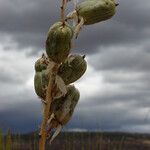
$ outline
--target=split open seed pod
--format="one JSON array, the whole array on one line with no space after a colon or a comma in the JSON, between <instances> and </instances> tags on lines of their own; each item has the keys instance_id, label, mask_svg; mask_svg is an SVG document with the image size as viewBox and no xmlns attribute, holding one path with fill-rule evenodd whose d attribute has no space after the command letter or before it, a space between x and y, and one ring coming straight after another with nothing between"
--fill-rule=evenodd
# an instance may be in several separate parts
<instances>
[{"instance_id":1,"label":"split open seed pod","mask_svg":"<svg viewBox=\"0 0 150 150\"><path fill-rule=\"evenodd\" d=\"M62 123L63 125L67 123L70 119L72 115L76 105L79 99L80 95L79 91L72 85L69 85L67 88L67 94L65 96L58 99L56 99L52 102L50 110L50 114L54 113L58 121Z\"/></svg>"},{"instance_id":2,"label":"split open seed pod","mask_svg":"<svg viewBox=\"0 0 150 150\"><path fill-rule=\"evenodd\" d=\"M85 56L77 55L78 54L74 55L70 55L60 67L58 73L58 75L62 78L66 85L67 85L76 81L80 78L81 78L83 74L84 74L87 68L87 64L85 58Z\"/></svg>"},{"instance_id":3,"label":"split open seed pod","mask_svg":"<svg viewBox=\"0 0 150 150\"><path fill-rule=\"evenodd\" d=\"M50 130L54 128L55 128L55 131L50 140L50 144L60 132L62 128L62 126L66 125L71 118L73 114L75 107L78 102L80 95L79 91L72 85L69 85L67 88L67 94L65 96L58 99L54 99L54 100L51 105L49 113L49 117L48 124L49 125L48 132L52 131Z\"/></svg>"},{"instance_id":4,"label":"split open seed pod","mask_svg":"<svg viewBox=\"0 0 150 150\"><path fill-rule=\"evenodd\" d=\"M64 26L62 22L57 22L51 26L48 32L46 43L46 52L49 58L53 61L57 63L60 63L64 61L67 57L70 51L71 47L71 40L73 36L73 31L70 25L66 22L65 22Z\"/></svg>"},{"instance_id":5,"label":"split open seed pod","mask_svg":"<svg viewBox=\"0 0 150 150\"><path fill-rule=\"evenodd\" d=\"M66 125L71 118L73 114L76 104L77 105L80 95L79 91L72 85L69 85L67 88L67 94L64 96L66 97L62 97L58 99L56 99L52 102L49 113L49 118L48 123L49 127L49 131L51 131L51 129L56 128L56 130L51 138L50 142L58 135L61 130L62 126Z\"/></svg>"}]
</instances>

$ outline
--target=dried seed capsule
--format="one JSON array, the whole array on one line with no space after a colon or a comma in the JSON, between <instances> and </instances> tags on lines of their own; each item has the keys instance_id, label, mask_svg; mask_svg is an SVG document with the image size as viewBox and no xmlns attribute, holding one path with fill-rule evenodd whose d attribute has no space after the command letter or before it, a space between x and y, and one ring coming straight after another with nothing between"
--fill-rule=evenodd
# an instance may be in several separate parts
<instances>
[{"instance_id":1,"label":"dried seed capsule","mask_svg":"<svg viewBox=\"0 0 150 150\"><path fill-rule=\"evenodd\" d=\"M74 109L78 101L80 96L79 92L73 85L69 85L67 88L67 95L66 93L65 97L62 97L58 99L56 99L52 102L50 110L51 113L54 113L59 122L60 122L64 125L65 124L69 121L71 116L72 116Z\"/></svg>"},{"instance_id":2,"label":"dried seed capsule","mask_svg":"<svg viewBox=\"0 0 150 150\"><path fill-rule=\"evenodd\" d=\"M80 78L81 78L81 77L85 72L87 68L87 64L84 58L86 56L74 55L70 55L66 60L60 67L58 73L58 74L64 81L66 85L67 85L74 82Z\"/></svg>"},{"instance_id":3,"label":"dried seed capsule","mask_svg":"<svg viewBox=\"0 0 150 150\"><path fill-rule=\"evenodd\" d=\"M71 27L70 27L68 23L65 22L65 25L62 24L62 22L58 22L56 23L50 27L47 38L46 43L46 51L49 58L53 61L57 63L60 63L64 61L67 57L70 51L71 47L71 40L73 36L73 31Z\"/></svg>"},{"instance_id":4,"label":"dried seed capsule","mask_svg":"<svg viewBox=\"0 0 150 150\"><path fill-rule=\"evenodd\" d=\"M35 63L35 71L37 72L41 72L41 71L46 69L47 67L47 60L45 59L47 59L45 55L43 54L41 58L38 59Z\"/></svg>"},{"instance_id":5,"label":"dried seed capsule","mask_svg":"<svg viewBox=\"0 0 150 150\"><path fill-rule=\"evenodd\" d=\"M51 139L50 142L58 135L61 130L62 126L68 123L68 122L71 118L74 111L76 105L78 101L80 96L79 92L74 86L70 85L67 88L67 95L66 93L65 97L62 97L58 99L56 99L52 102L50 110L50 116L51 114L50 119L49 126L52 130L52 128L56 128L56 130Z\"/></svg>"}]
</instances>

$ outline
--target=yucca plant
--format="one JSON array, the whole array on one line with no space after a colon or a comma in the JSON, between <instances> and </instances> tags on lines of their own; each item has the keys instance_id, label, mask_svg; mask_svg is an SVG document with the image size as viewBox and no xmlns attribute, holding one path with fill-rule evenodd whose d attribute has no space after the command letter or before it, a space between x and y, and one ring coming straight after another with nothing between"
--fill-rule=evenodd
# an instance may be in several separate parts
<instances>
[{"instance_id":1,"label":"yucca plant","mask_svg":"<svg viewBox=\"0 0 150 150\"><path fill-rule=\"evenodd\" d=\"M85 55L73 54L70 55L74 35L76 38L79 33L81 26L86 25L97 23L111 18L115 13L117 4L115 4L114 0L88 0L84 2L78 3L73 11L65 17L64 13L66 5L69 0L62 0L61 11L61 19L52 25L49 29L45 45L46 53L42 55L42 57L38 59L35 63L35 72L34 83L35 91L38 97L42 100L43 108L43 117L41 125L39 134L40 138L39 143L39 150L45 150L45 144L47 139L50 139L50 144L54 138L58 135L64 125L68 123L72 116L77 103L78 103L80 92L72 85L70 85L82 77L85 72L87 68L87 64L85 59ZM76 21L76 25L72 26L68 23L68 19L72 19ZM51 136L51 129L56 129L53 135Z\"/></svg>"}]
</instances>

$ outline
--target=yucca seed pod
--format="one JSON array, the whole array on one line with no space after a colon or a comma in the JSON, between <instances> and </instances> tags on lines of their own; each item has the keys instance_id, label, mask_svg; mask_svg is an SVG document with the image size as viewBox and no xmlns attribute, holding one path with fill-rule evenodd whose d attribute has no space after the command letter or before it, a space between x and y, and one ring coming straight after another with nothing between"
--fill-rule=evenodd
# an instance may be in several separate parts
<instances>
[{"instance_id":1,"label":"yucca seed pod","mask_svg":"<svg viewBox=\"0 0 150 150\"><path fill-rule=\"evenodd\" d=\"M47 40L46 41L46 52L49 58L53 61L57 63L60 63L64 61L67 57L70 51L71 47L71 40L73 36L73 31L70 25L66 22L65 22L64 26L62 22L57 22L51 26L48 32Z\"/></svg>"},{"instance_id":2,"label":"yucca seed pod","mask_svg":"<svg viewBox=\"0 0 150 150\"><path fill-rule=\"evenodd\" d=\"M82 77L82 76L85 72L87 68L87 64L84 58L86 56L76 55L70 55L60 67L58 73L58 74L64 81L66 85L67 85L76 81L80 78Z\"/></svg>"},{"instance_id":3,"label":"yucca seed pod","mask_svg":"<svg viewBox=\"0 0 150 150\"><path fill-rule=\"evenodd\" d=\"M43 93L42 80L42 76L41 72L36 72L35 76L34 77L34 88L37 95L41 98L45 97L44 96Z\"/></svg>"},{"instance_id":4,"label":"yucca seed pod","mask_svg":"<svg viewBox=\"0 0 150 150\"><path fill-rule=\"evenodd\" d=\"M48 133L49 135L49 132L52 130L50 129L56 128L56 129L50 140L50 143L54 140L57 135L61 132L62 126L68 123L68 122L71 118L74 111L76 105L78 101L80 96L79 92L75 87L70 85L71 86L68 86L67 90L67 94L63 97L59 99L55 99L52 103L50 109L50 113L49 117L50 115L48 122L49 126Z\"/></svg>"},{"instance_id":5,"label":"yucca seed pod","mask_svg":"<svg viewBox=\"0 0 150 150\"><path fill-rule=\"evenodd\" d=\"M111 18L115 14L116 10L117 9L115 9L118 4L115 3L114 0L87 0L78 4L77 3L76 9L68 14L66 20L71 19L73 19L76 23L76 25L74 31L75 36L77 39L80 30L83 25L89 25L94 24L99 22L104 21Z\"/></svg>"},{"instance_id":6,"label":"yucca seed pod","mask_svg":"<svg viewBox=\"0 0 150 150\"><path fill-rule=\"evenodd\" d=\"M75 107L78 102L80 95L79 91L72 85L69 85L67 88L67 95L66 93L65 97L62 97L58 99L56 99L52 102L50 110L50 114L54 113L55 117L52 121L53 127L55 127L57 121L58 125L60 123L63 125L65 125L71 118L74 111Z\"/></svg>"},{"instance_id":7,"label":"yucca seed pod","mask_svg":"<svg viewBox=\"0 0 150 150\"><path fill-rule=\"evenodd\" d=\"M48 78L48 74L47 70L44 70L40 72L36 72L35 76L34 77L34 85L35 91L38 96L43 99L45 99L46 93L46 89L45 89L48 85L48 80L49 82Z\"/></svg>"},{"instance_id":8,"label":"yucca seed pod","mask_svg":"<svg viewBox=\"0 0 150 150\"><path fill-rule=\"evenodd\" d=\"M35 63L35 71L37 72L41 72L41 71L46 69L48 64L47 64L46 60L46 56L44 54L42 57L38 59Z\"/></svg>"},{"instance_id":9,"label":"yucca seed pod","mask_svg":"<svg viewBox=\"0 0 150 150\"><path fill-rule=\"evenodd\" d=\"M103 21L109 19L113 16L114 16L115 12L116 5L114 1L112 0L87 0L83 2L78 4L76 8L76 11L80 19L80 17L82 17L84 21L84 25L88 25Z\"/></svg>"},{"instance_id":10,"label":"yucca seed pod","mask_svg":"<svg viewBox=\"0 0 150 150\"><path fill-rule=\"evenodd\" d=\"M49 74L47 69L44 70L40 72L36 72L34 79L34 85L36 94L41 98L44 99L46 98L46 91L48 86L49 78L48 74ZM59 98L65 95L67 92L66 86L64 82L61 77L60 78L57 74L56 76L55 81L55 93L54 98Z\"/></svg>"}]
</instances>

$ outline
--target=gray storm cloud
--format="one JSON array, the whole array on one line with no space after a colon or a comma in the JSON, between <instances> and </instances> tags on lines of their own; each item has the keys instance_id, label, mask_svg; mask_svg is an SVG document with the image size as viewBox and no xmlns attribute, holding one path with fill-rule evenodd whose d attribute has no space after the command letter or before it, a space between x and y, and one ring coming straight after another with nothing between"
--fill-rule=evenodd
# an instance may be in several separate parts
<instances>
[{"instance_id":1,"label":"gray storm cloud","mask_svg":"<svg viewBox=\"0 0 150 150\"><path fill-rule=\"evenodd\" d=\"M101 45L104 46L117 44L133 43L137 43L141 40L147 39L149 35L147 32L149 27L149 18L148 14L149 10L149 4L146 0L142 1L138 0L131 1L127 0L125 1L119 1L120 5L117 9L117 13L113 19L102 23L96 24L94 26L90 26L84 27L78 40L79 41L75 41L76 46L73 48L77 51L82 51L86 53L93 53L97 51L97 46ZM36 48L35 52L40 50L44 48L44 43L45 39L49 26L59 19L59 8L60 4L59 1L49 0L39 1L41 0L33 1L27 1L23 0L19 1L13 1L7 0L4 2L1 1L0 12L1 23L0 26L0 32L12 35L14 40L17 41L20 47L34 47ZM69 3L68 11L71 6Z\"/></svg>"}]
</instances>

